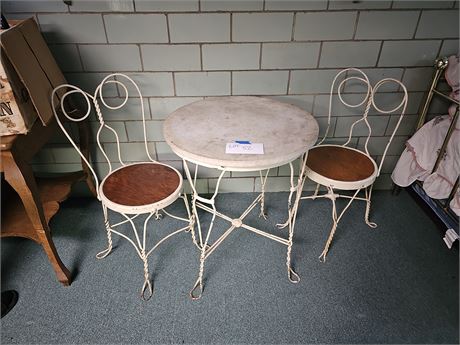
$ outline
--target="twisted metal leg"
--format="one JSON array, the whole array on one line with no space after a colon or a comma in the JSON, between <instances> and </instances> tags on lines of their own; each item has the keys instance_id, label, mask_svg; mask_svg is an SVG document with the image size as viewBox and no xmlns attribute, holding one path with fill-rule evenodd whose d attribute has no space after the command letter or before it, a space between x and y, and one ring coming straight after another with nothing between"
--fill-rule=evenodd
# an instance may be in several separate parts
<instances>
[{"instance_id":1,"label":"twisted metal leg","mask_svg":"<svg viewBox=\"0 0 460 345\"><path fill-rule=\"evenodd\" d=\"M372 228L376 228L377 226L378 225L374 222L370 222L369 220L369 216L371 204L371 197L373 185L371 185L368 192L368 188L365 188L366 207L365 214L365 221L368 226Z\"/></svg>"},{"instance_id":2,"label":"twisted metal leg","mask_svg":"<svg viewBox=\"0 0 460 345\"><path fill-rule=\"evenodd\" d=\"M145 252L145 249L141 249L141 258L143 262L144 276L144 282L140 294L142 299L145 301L149 300L152 297L153 293L153 289L152 284L150 280L148 265L147 256Z\"/></svg>"},{"instance_id":3,"label":"twisted metal leg","mask_svg":"<svg viewBox=\"0 0 460 345\"><path fill-rule=\"evenodd\" d=\"M299 174L296 187L293 183L294 178L293 177L294 173L292 164L290 164L291 172L291 191L288 202L288 218L287 222L289 227L289 233L286 264L288 272L288 278L292 283L296 283L300 282L300 277L293 269L291 265L291 254L293 242L293 237L296 220L297 213L306 177L304 173L304 168L306 160L306 154L304 157L304 163ZM291 200L293 191L296 192L295 196L294 203L291 208Z\"/></svg>"},{"instance_id":4,"label":"twisted metal leg","mask_svg":"<svg viewBox=\"0 0 460 345\"><path fill-rule=\"evenodd\" d=\"M111 232L112 230L109 223L108 216L108 212L107 208L103 203L102 208L103 206L104 221L107 233L108 245L108 247L104 250L96 254L96 258L98 259L102 259L106 257L111 251L113 246Z\"/></svg>"},{"instance_id":5,"label":"twisted metal leg","mask_svg":"<svg viewBox=\"0 0 460 345\"><path fill-rule=\"evenodd\" d=\"M268 176L270 169L267 169L267 171L264 178L262 175L262 171L259 171L260 178L261 182L261 191L260 210L259 217L261 217L265 219L267 219L267 214L265 211L265 187Z\"/></svg>"},{"instance_id":6,"label":"twisted metal leg","mask_svg":"<svg viewBox=\"0 0 460 345\"><path fill-rule=\"evenodd\" d=\"M204 265L206 251L206 247L202 246L204 247L201 249L200 258L200 262L198 279L197 280L189 294L191 299L193 300L197 300L201 298L203 291L203 285Z\"/></svg>"},{"instance_id":7,"label":"twisted metal leg","mask_svg":"<svg viewBox=\"0 0 460 345\"><path fill-rule=\"evenodd\" d=\"M330 233L323 251L319 257L320 262L325 262L328 251L336 230L338 223L336 205L335 200L336 198L334 192L332 188L328 187L328 196L332 202L332 216L333 224Z\"/></svg>"},{"instance_id":8,"label":"twisted metal leg","mask_svg":"<svg viewBox=\"0 0 460 345\"><path fill-rule=\"evenodd\" d=\"M328 187L328 194L323 196L329 198L332 202L332 212L333 224L327 241L323 251L319 257L321 262L325 262L327 254L329 250L330 245L332 241L339 222L341 218L359 193L360 189L356 190L353 196L352 196L347 204L341 212L339 216L337 216L337 212L335 200L339 195L334 193L333 187Z\"/></svg>"}]
</instances>

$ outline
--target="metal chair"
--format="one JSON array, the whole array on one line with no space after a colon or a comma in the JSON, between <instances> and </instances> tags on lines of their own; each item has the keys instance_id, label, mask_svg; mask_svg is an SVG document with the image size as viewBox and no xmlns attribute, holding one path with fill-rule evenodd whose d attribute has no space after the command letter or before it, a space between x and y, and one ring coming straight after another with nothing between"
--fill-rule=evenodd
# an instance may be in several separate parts
<instances>
[{"instance_id":1,"label":"metal chair","mask_svg":"<svg viewBox=\"0 0 460 345\"><path fill-rule=\"evenodd\" d=\"M398 80L391 78L382 79L372 87L366 74L357 68L348 68L339 72L334 79L330 91L328 119L328 125L324 136L317 145L311 148L303 158L298 180L302 190L303 185L307 177L317 184L314 194L309 196L297 195L294 206L288 217L288 222L279 225L280 229L286 226L290 220L294 224L300 200L306 199L327 198L332 201L332 216L333 224L323 251L319 258L324 262L337 227L339 222L346 211L354 200L366 201L365 220L366 224L373 228L377 227L376 223L369 221L369 216L373 184L380 173L386 154L394 136L403 118L407 106L408 96L405 86ZM348 140L342 145L325 144L330 128L333 99L335 87L339 77L348 75L338 84L336 94L342 104L353 109L365 105L364 115L352 124L349 133ZM367 118L371 108L375 109L378 114L394 114L400 111L400 115L386 146L379 164L369 155L368 144L372 133L372 129ZM389 110L384 110L377 106L375 100L376 93L384 84L394 83L398 84L403 92L403 97L400 104ZM351 81L363 82L367 89L365 98L358 104L348 104L342 96L342 91L345 84ZM364 146L361 150L350 147L354 128L359 122L365 122L368 132ZM336 209L336 198L344 198L349 200L340 213ZM335 190L353 191L352 195L339 194ZM321 185L327 189L326 194L318 194ZM364 191L364 197L357 196L360 191Z\"/></svg>"},{"instance_id":2,"label":"metal chair","mask_svg":"<svg viewBox=\"0 0 460 345\"><path fill-rule=\"evenodd\" d=\"M108 247L95 256L99 259L105 258L112 250L112 234L116 234L127 240L132 244L143 263L144 281L141 291L141 297L145 300L149 300L153 293L152 284L149 277L148 257L162 242L174 235L184 231L191 231L195 243L193 219L191 218L186 195L182 193L183 178L180 172L171 166L157 162L153 159L148 150L143 97L136 83L125 74L115 73L104 78L92 95L73 85L65 84L59 86L53 90L51 98L55 117L62 130L93 174L97 190L97 198L101 201L107 235ZM124 162L121 157L119 138L117 132L104 121L99 103L99 100L106 108L115 110L123 107L128 102L128 87L121 81L127 81L134 86L141 105L145 150L148 161L128 164ZM109 171L100 181L92 165L85 157L62 124L58 109L68 120L77 122L85 120L91 113L91 102L94 107L99 125L96 136L98 146L108 164ZM147 227L149 220L153 217L159 219L161 215L160 210L171 217L188 223L187 225L171 233L160 240L148 251L147 247ZM105 129L113 134L116 140L118 160L121 167L114 169L110 160L100 141L101 132ZM68 114L64 106L64 101L66 97L73 94L81 94L86 102L87 110L83 116L76 117L72 114ZM124 100L119 106L112 106L106 103L103 96L103 87L108 84L116 84L124 91ZM173 215L164 209L179 198L183 198L188 216L184 218ZM142 238L140 237L133 220L141 215L145 215ZM132 226L133 233L131 237L114 229L117 227L128 222ZM125 219L115 224L110 224L108 209L120 214Z\"/></svg>"}]
</instances>

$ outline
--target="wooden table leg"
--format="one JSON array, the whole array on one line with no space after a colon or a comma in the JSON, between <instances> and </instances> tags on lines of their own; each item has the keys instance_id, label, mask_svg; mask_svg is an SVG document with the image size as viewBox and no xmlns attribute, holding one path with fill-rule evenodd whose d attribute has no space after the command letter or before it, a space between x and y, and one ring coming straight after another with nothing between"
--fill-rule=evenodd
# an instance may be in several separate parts
<instances>
[{"instance_id":1,"label":"wooden table leg","mask_svg":"<svg viewBox=\"0 0 460 345\"><path fill-rule=\"evenodd\" d=\"M20 197L22 201L27 214L34 227L30 231L35 233L29 238L37 238L39 243L42 245L51 263L59 281L66 286L70 285L71 281L70 273L61 260L57 252L51 237L50 231L44 213L35 179L30 165L23 161L19 158L14 156L11 151L2 152L3 168L6 181L13 187Z\"/></svg>"}]
</instances>

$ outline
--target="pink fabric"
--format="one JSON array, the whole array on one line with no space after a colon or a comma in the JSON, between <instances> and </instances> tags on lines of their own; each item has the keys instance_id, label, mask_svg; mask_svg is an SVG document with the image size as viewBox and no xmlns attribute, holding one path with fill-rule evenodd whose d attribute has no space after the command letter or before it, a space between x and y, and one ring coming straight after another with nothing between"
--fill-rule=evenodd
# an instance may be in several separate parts
<instances>
[{"instance_id":1,"label":"pink fabric","mask_svg":"<svg viewBox=\"0 0 460 345\"><path fill-rule=\"evenodd\" d=\"M459 101L460 97L460 74L459 67L460 59L458 55L454 57L454 55L449 57L448 61L448 65L445 73L445 77L447 82L452 89L452 91L449 96ZM452 104L449 108L448 112L450 116L454 116L457 106L458 105Z\"/></svg>"},{"instance_id":2,"label":"pink fabric","mask_svg":"<svg viewBox=\"0 0 460 345\"><path fill-rule=\"evenodd\" d=\"M417 180L424 181L424 189L430 197L438 199L446 198L452 189L456 179L460 172L460 131L458 128L454 130L445 152L444 156L436 172L432 173L437 156L446 135L451 122L450 116L440 116L428 122L411 138L406 143L406 149L400 157L392 174L392 178L395 184L404 187L408 186Z\"/></svg>"},{"instance_id":3,"label":"pink fabric","mask_svg":"<svg viewBox=\"0 0 460 345\"><path fill-rule=\"evenodd\" d=\"M449 115L439 116L428 122L413 135L406 143L406 149L401 155L391 176L395 184L404 187L408 186L417 180L424 181L423 187L428 196L435 199L443 199L448 197L451 192L456 180L460 174L460 121L457 121L456 125L441 161L436 171L431 173L433 169L441 147L446 135L456 109L457 105L452 105L449 109ZM452 88L451 97L458 100L460 92L459 60L459 56L451 56L445 74L446 80ZM458 190L450 203L451 208L456 214L460 216L460 190Z\"/></svg>"},{"instance_id":4,"label":"pink fabric","mask_svg":"<svg viewBox=\"0 0 460 345\"><path fill-rule=\"evenodd\" d=\"M454 213L460 216L460 185L457 189L456 193L450 203L450 207Z\"/></svg>"}]
</instances>

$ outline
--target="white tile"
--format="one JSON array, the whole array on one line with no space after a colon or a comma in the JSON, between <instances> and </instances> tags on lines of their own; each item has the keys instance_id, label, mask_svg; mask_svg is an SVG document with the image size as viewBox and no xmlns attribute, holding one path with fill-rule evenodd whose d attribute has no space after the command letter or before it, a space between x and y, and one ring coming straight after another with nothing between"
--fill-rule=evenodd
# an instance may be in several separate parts
<instances>
[{"instance_id":1,"label":"white tile","mask_svg":"<svg viewBox=\"0 0 460 345\"><path fill-rule=\"evenodd\" d=\"M355 12L314 12L310 13L299 13L296 15L294 36L294 40L334 40L351 39L353 35L357 13Z\"/></svg>"},{"instance_id":2,"label":"white tile","mask_svg":"<svg viewBox=\"0 0 460 345\"><path fill-rule=\"evenodd\" d=\"M334 78L340 70L333 69L323 70L316 70L291 71L291 76L289 94L300 94L305 93L309 94L322 93L329 93L330 91L331 85Z\"/></svg>"},{"instance_id":3,"label":"white tile","mask_svg":"<svg viewBox=\"0 0 460 345\"><path fill-rule=\"evenodd\" d=\"M336 0L329 0L329 10L346 9L360 9L364 10L369 9L386 9L391 7L392 1L380 1L376 0L360 1L337 0Z\"/></svg>"},{"instance_id":4,"label":"white tile","mask_svg":"<svg viewBox=\"0 0 460 345\"><path fill-rule=\"evenodd\" d=\"M80 45L79 47L83 65L86 71L114 71L118 72L127 71L137 71L141 70L141 65L139 49L137 45Z\"/></svg>"},{"instance_id":5,"label":"white tile","mask_svg":"<svg viewBox=\"0 0 460 345\"><path fill-rule=\"evenodd\" d=\"M278 172L278 176L289 176L290 178L291 173L291 169L289 164L285 164L287 165L280 166ZM292 162L292 164L294 172L294 176L298 176L299 175L300 163L300 159L296 159L296 160ZM294 181L295 183L297 182L295 181Z\"/></svg>"},{"instance_id":6,"label":"white tile","mask_svg":"<svg viewBox=\"0 0 460 345\"><path fill-rule=\"evenodd\" d=\"M169 15L169 26L171 42L176 43L209 42L227 42L230 38L230 14L208 13L210 14L173 14Z\"/></svg>"},{"instance_id":7,"label":"white tile","mask_svg":"<svg viewBox=\"0 0 460 345\"><path fill-rule=\"evenodd\" d=\"M285 95L281 96L269 96L269 98L275 99L282 102L291 104L297 106L306 111L310 113L312 112L314 97L313 95Z\"/></svg>"},{"instance_id":8,"label":"white tile","mask_svg":"<svg viewBox=\"0 0 460 345\"><path fill-rule=\"evenodd\" d=\"M344 145L347 141L348 138L333 138L328 135L328 137L324 140L324 144L340 145ZM348 143L347 147L357 148L358 140L361 138L356 137L352 137L350 141L350 143Z\"/></svg>"},{"instance_id":9,"label":"white tile","mask_svg":"<svg viewBox=\"0 0 460 345\"><path fill-rule=\"evenodd\" d=\"M168 38L166 16L162 14L110 14L103 17L104 19L109 43L164 43L168 42Z\"/></svg>"},{"instance_id":10,"label":"white tile","mask_svg":"<svg viewBox=\"0 0 460 345\"><path fill-rule=\"evenodd\" d=\"M50 50L52 53L61 70L64 72L73 72L82 70L81 61L80 63L79 53L75 44L60 44L56 45L49 45Z\"/></svg>"},{"instance_id":11,"label":"white tile","mask_svg":"<svg viewBox=\"0 0 460 345\"><path fill-rule=\"evenodd\" d=\"M406 68L402 82L406 87L410 91L426 91L430 86L432 80L434 67L421 67L419 68Z\"/></svg>"},{"instance_id":12,"label":"white tile","mask_svg":"<svg viewBox=\"0 0 460 345\"><path fill-rule=\"evenodd\" d=\"M363 41L359 42L323 42L320 60L320 67L370 67L375 65L380 47L380 41Z\"/></svg>"},{"instance_id":13,"label":"white tile","mask_svg":"<svg viewBox=\"0 0 460 345\"><path fill-rule=\"evenodd\" d=\"M263 0L201 0L201 11L259 11L263 9Z\"/></svg>"},{"instance_id":14,"label":"white tile","mask_svg":"<svg viewBox=\"0 0 460 345\"><path fill-rule=\"evenodd\" d=\"M142 57L143 58L144 70L151 71L186 71L199 70L201 69L200 56L200 50L199 45L163 45L141 45Z\"/></svg>"},{"instance_id":15,"label":"white tile","mask_svg":"<svg viewBox=\"0 0 460 345\"><path fill-rule=\"evenodd\" d=\"M163 121L151 120L147 120L149 121L145 121L146 133L147 137L147 141L164 141L163 132ZM144 141L143 122L141 121L126 121L125 123L128 136L129 142L135 142Z\"/></svg>"},{"instance_id":16,"label":"white tile","mask_svg":"<svg viewBox=\"0 0 460 345\"><path fill-rule=\"evenodd\" d=\"M382 166L381 173L385 174L390 174L392 173L397 162L400 156L395 155L389 156L391 155L387 155L385 158L385 159ZM379 156L378 159L379 163L381 160L381 156Z\"/></svg>"},{"instance_id":17,"label":"white tile","mask_svg":"<svg viewBox=\"0 0 460 345\"><path fill-rule=\"evenodd\" d=\"M380 58L377 66L432 66L437 55L441 42L438 40L424 40L420 41L415 40L411 41L385 41L383 45Z\"/></svg>"},{"instance_id":18,"label":"white tile","mask_svg":"<svg viewBox=\"0 0 460 345\"><path fill-rule=\"evenodd\" d=\"M420 20L417 30L415 38L440 38L444 39L449 38L459 38L459 13L458 9L452 9L450 10L428 11L423 11Z\"/></svg>"},{"instance_id":19,"label":"white tile","mask_svg":"<svg viewBox=\"0 0 460 345\"><path fill-rule=\"evenodd\" d=\"M258 69L259 67L260 44L205 44L202 46L203 66L203 70L237 70Z\"/></svg>"},{"instance_id":20,"label":"white tile","mask_svg":"<svg viewBox=\"0 0 460 345\"><path fill-rule=\"evenodd\" d=\"M154 119L164 119L171 113L179 108L183 106L203 99L202 97L162 97L160 98L150 98L150 107L153 120Z\"/></svg>"},{"instance_id":21,"label":"white tile","mask_svg":"<svg viewBox=\"0 0 460 345\"><path fill-rule=\"evenodd\" d=\"M130 12L134 11L133 1L121 0L85 0L72 0L69 9L72 12Z\"/></svg>"},{"instance_id":22,"label":"white tile","mask_svg":"<svg viewBox=\"0 0 460 345\"><path fill-rule=\"evenodd\" d=\"M68 7L62 1L50 0L46 1L36 0L17 1L19 0L5 1L5 0L1 2L2 11L3 13L26 12L68 12ZM9 15L7 19L10 19Z\"/></svg>"},{"instance_id":23,"label":"white tile","mask_svg":"<svg viewBox=\"0 0 460 345\"><path fill-rule=\"evenodd\" d=\"M265 192L285 192L290 190L290 177L269 177L265 185ZM255 192L261 192L261 187L260 178L255 180ZM287 204L287 199L286 201L286 206Z\"/></svg>"},{"instance_id":24,"label":"white tile","mask_svg":"<svg viewBox=\"0 0 460 345\"><path fill-rule=\"evenodd\" d=\"M402 120L398 129L396 133L396 135L402 136L405 135L410 135L410 136L415 133L415 131L419 116L417 115L405 115ZM391 135L394 130L396 125L399 120L399 116L391 116L390 119L385 135Z\"/></svg>"},{"instance_id":25,"label":"white tile","mask_svg":"<svg viewBox=\"0 0 460 345\"><path fill-rule=\"evenodd\" d=\"M424 100L424 92L409 92L408 99L409 97L408 105L406 110L406 114L418 114L421 102Z\"/></svg>"},{"instance_id":26,"label":"white tile","mask_svg":"<svg viewBox=\"0 0 460 345\"><path fill-rule=\"evenodd\" d=\"M181 161L181 158L174 153L170 147L166 142L157 142L155 143L157 155L159 160L162 161L166 160L171 161Z\"/></svg>"},{"instance_id":27,"label":"white tile","mask_svg":"<svg viewBox=\"0 0 460 345\"><path fill-rule=\"evenodd\" d=\"M179 96L209 96L230 95L230 72L180 72L175 74L176 94Z\"/></svg>"},{"instance_id":28,"label":"white tile","mask_svg":"<svg viewBox=\"0 0 460 345\"><path fill-rule=\"evenodd\" d=\"M360 69L365 73L369 79L371 85L375 85L379 81L385 78L392 78L400 81L404 70L403 68L374 68L370 69ZM344 88L344 92L366 92L368 88L366 84L362 82L355 79L352 79L345 84ZM391 82L383 84L380 88L379 86L378 92L386 92L397 91L399 88L399 84L395 82ZM359 76L359 73L352 72L348 72L346 77L355 76Z\"/></svg>"},{"instance_id":29,"label":"white tile","mask_svg":"<svg viewBox=\"0 0 460 345\"><path fill-rule=\"evenodd\" d=\"M389 141L390 137L371 137L368 146L369 153L372 155L379 155L383 154L386 146ZM400 155L404 149L408 136L395 136L392 141L390 146L387 152L388 155ZM366 139L365 137L361 137L358 144L358 148L363 149Z\"/></svg>"},{"instance_id":30,"label":"white tile","mask_svg":"<svg viewBox=\"0 0 460 345\"><path fill-rule=\"evenodd\" d=\"M146 151L144 142L138 142L134 143L121 143L120 147L121 151L121 157L124 162L141 162L149 160ZM105 143L104 147L110 160L114 162L118 161L117 149L117 145L114 143ZM155 156L155 148L154 143L148 143L148 147L150 155L153 159Z\"/></svg>"},{"instance_id":31,"label":"white tile","mask_svg":"<svg viewBox=\"0 0 460 345\"><path fill-rule=\"evenodd\" d=\"M332 108L331 112L332 116L360 116L364 114L365 104L359 107L353 108L348 107L342 104L340 100L336 94L334 94L332 100ZM316 95L315 98L313 113L315 117L320 116L327 116L329 109L330 94L324 95L320 95ZM348 104L355 105L361 103L365 96L365 94L344 94L343 98Z\"/></svg>"},{"instance_id":32,"label":"white tile","mask_svg":"<svg viewBox=\"0 0 460 345\"><path fill-rule=\"evenodd\" d=\"M293 14L291 13L237 13L233 15L232 29L233 27L232 38L234 42L255 42L278 41L290 41L292 32Z\"/></svg>"},{"instance_id":33,"label":"white tile","mask_svg":"<svg viewBox=\"0 0 460 345\"><path fill-rule=\"evenodd\" d=\"M394 108L398 106L402 102L403 98L403 92L379 92L379 91L374 94L374 101L375 105L383 110L389 110ZM420 99L416 97L412 97L412 93L408 93L408 104L406 110L406 114L412 114L417 113L419 104L417 104ZM377 110L372 106L369 112L369 115L375 115L379 114ZM400 114L402 108L400 108L398 112L392 114Z\"/></svg>"},{"instance_id":34,"label":"white tile","mask_svg":"<svg viewBox=\"0 0 460 345\"><path fill-rule=\"evenodd\" d=\"M319 53L320 43L264 43L262 46L262 56L261 69L279 69L302 68L309 68L316 67Z\"/></svg>"},{"instance_id":35,"label":"white tile","mask_svg":"<svg viewBox=\"0 0 460 345\"><path fill-rule=\"evenodd\" d=\"M310 0L306 1L292 0L265 0L265 10L276 11L281 10L279 11L300 10L323 10L327 9L327 0Z\"/></svg>"},{"instance_id":36,"label":"white tile","mask_svg":"<svg viewBox=\"0 0 460 345\"><path fill-rule=\"evenodd\" d=\"M106 125L110 126L117 134L120 142L127 142L128 140L126 132L125 123L122 121L105 121ZM100 134L100 141L104 143L113 142L117 141L115 136L111 130L104 128ZM100 122L91 122L91 126L93 135L93 139L96 143L97 137L96 139L97 132L100 127Z\"/></svg>"},{"instance_id":37,"label":"white tile","mask_svg":"<svg viewBox=\"0 0 460 345\"><path fill-rule=\"evenodd\" d=\"M324 116L325 117L315 117L316 120L319 126L319 134L318 139L322 138L325 136L328 124L328 117ZM327 134L328 136L332 136L336 127L336 125L338 117L332 117L331 116L329 129Z\"/></svg>"},{"instance_id":38,"label":"white tile","mask_svg":"<svg viewBox=\"0 0 460 345\"><path fill-rule=\"evenodd\" d=\"M351 125L356 121L362 118L362 116L352 117L344 117L342 116L337 118L337 121L334 134L335 137L348 137L350 132ZM380 136L384 135L389 121L389 116L383 115L377 116L368 116L368 120L371 127L373 136ZM354 126L352 136L366 136L369 134L369 130L363 120Z\"/></svg>"},{"instance_id":39,"label":"white tile","mask_svg":"<svg viewBox=\"0 0 460 345\"><path fill-rule=\"evenodd\" d=\"M181 12L198 11L199 7L198 0L156 0L152 1L144 0L134 0L135 4L136 11L157 12Z\"/></svg>"},{"instance_id":40,"label":"white tile","mask_svg":"<svg viewBox=\"0 0 460 345\"><path fill-rule=\"evenodd\" d=\"M432 1L423 0L419 1L415 0L396 0L398 1L393 1L393 8L414 8L418 9L429 8L451 8L453 4L453 1L444 1L440 0Z\"/></svg>"},{"instance_id":41,"label":"white tile","mask_svg":"<svg viewBox=\"0 0 460 345\"><path fill-rule=\"evenodd\" d=\"M198 179L207 178L218 178L222 172L221 170L210 168L200 166L198 170L197 177ZM230 172L225 172L223 176L223 178L229 178L231 174ZM194 165L190 164L189 165L189 169L192 169L193 166L193 172L191 171L192 176L194 173Z\"/></svg>"},{"instance_id":42,"label":"white tile","mask_svg":"<svg viewBox=\"0 0 460 345\"><path fill-rule=\"evenodd\" d=\"M208 180L206 179L199 179L201 180L197 180L195 186L196 189L199 194L205 194L209 193L208 186ZM190 183L186 180L184 180L184 189L185 193L190 194L191 194L191 190ZM190 197L189 200L191 199Z\"/></svg>"},{"instance_id":43,"label":"white tile","mask_svg":"<svg viewBox=\"0 0 460 345\"><path fill-rule=\"evenodd\" d=\"M220 183L219 188L219 193L243 192L254 192L254 178L223 178ZM209 179L209 192L213 192L215 190L217 179Z\"/></svg>"},{"instance_id":44,"label":"white tile","mask_svg":"<svg viewBox=\"0 0 460 345\"><path fill-rule=\"evenodd\" d=\"M160 96L170 96L174 95L174 90L172 77L172 73L159 72L155 73L145 72L140 73L129 73L128 76L133 79L139 88L141 93L143 97ZM117 80L121 82L128 88L128 92L130 97L138 97L137 91L130 81L120 76L117 76ZM120 96L124 96L124 92L121 86L118 86Z\"/></svg>"},{"instance_id":45,"label":"white tile","mask_svg":"<svg viewBox=\"0 0 460 345\"><path fill-rule=\"evenodd\" d=\"M119 109L113 110L106 108L100 103L102 113L105 120L117 121L124 120L142 120L142 113L140 99L138 98L129 98L127 102L124 106ZM125 98L107 98L106 103L111 106L114 107L118 106L122 104ZM145 118L148 119L150 118L150 113L148 101L147 99L144 99L144 106Z\"/></svg>"},{"instance_id":46,"label":"white tile","mask_svg":"<svg viewBox=\"0 0 460 345\"><path fill-rule=\"evenodd\" d=\"M80 87L84 91L93 94L96 88L109 73L92 73L66 73L65 76L68 82L73 85ZM103 95L106 97L114 97L118 96L117 87L113 84L109 84L103 87Z\"/></svg>"},{"instance_id":47,"label":"white tile","mask_svg":"<svg viewBox=\"0 0 460 345\"><path fill-rule=\"evenodd\" d=\"M287 90L288 75L288 71L250 71L246 72L233 72L233 95L267 95L286 94Z\"/></svg>"},{"instance_id":48,"label":"white tile","mask_svg":"<svg viewBox=\"0 0 460 345\"><path fill-rule=\"evenodd\" d=\"M397 39L412 38L415 31L419 15L419 11L372 11L366 12L364 11L360 13L355 39Z\"/></svg>"},{"instance_id":49,"label":"white tile","mask_svg":"<svg viewBox=\"0 0 460 345\"><path fill-rule=\"evenodd\" d=\"M250 171L248 172L231 172L231 177L254 177L260 181L260 176L258 171ZM273 176L277 176L278 169L276 168L272 168L274 169L270 169L269 173L269 177ZM264 177L266 172L266 171L264 171L263 174Z\"/></svg>"},{"instance_id":50,"label":"white tile","mask_svg":"<svg viewBox=\"0 0 460 345\"><path fill-rule=\"evenodd\" d=\"M449 56L457 54L460 51L459 46L459 40L457 39L453 40L445 40L443 41L440 53L440 56Z\"/></svg>"},{"instance_id":51,"label":"white tile","mask_svg":"<svg viewBox=\"0 0 460 345\"><path fill-rule=\"evenodd\" d=\"M106 43L106 38L101 15L99 14L39 14L38 17L41 30L47 42L54 43Z\"/></svg>"}]
</instances>

